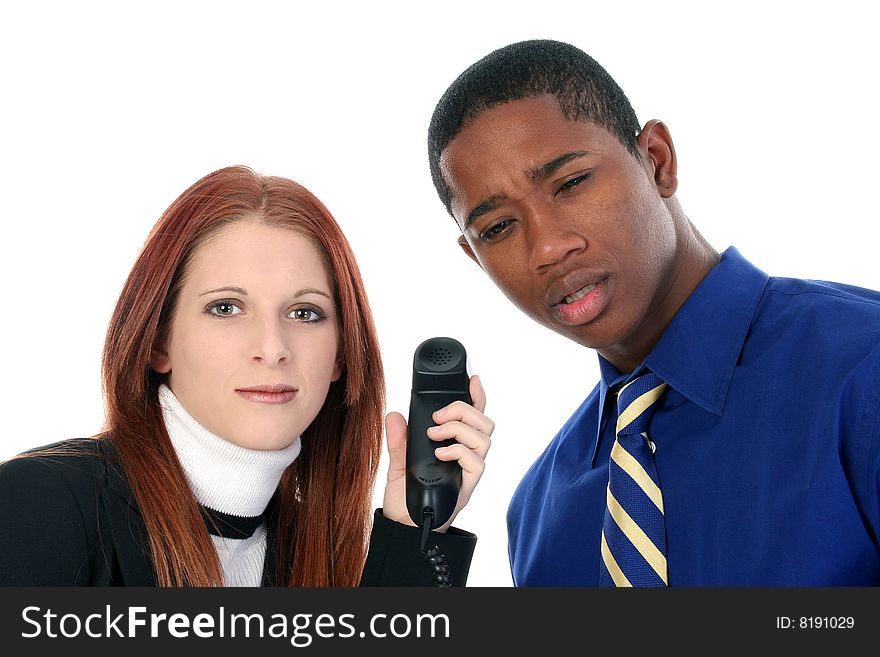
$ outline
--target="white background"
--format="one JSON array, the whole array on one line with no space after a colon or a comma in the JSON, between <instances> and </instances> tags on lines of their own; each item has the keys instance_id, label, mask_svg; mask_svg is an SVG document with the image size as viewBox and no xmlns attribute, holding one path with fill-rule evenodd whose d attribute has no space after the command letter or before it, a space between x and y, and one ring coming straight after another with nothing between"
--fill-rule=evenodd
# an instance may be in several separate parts
<instances>
[{"instance_id":1,"label":"white background","mask_svg":"<svg viewBox=\"0 0 880 657\"><path fill-rule=\"evenodd\" d=\"M391 409L407 413L413 348L429 336L448 335L462 340L488 392L488 414L498 423L482 483L456 524L479 534L469 585L510 586L504 520L507 504L519 478L599 378L594 354L537 325L514 308L454 243L459 232L433 191L427 167L425 129L437 98L464 68L497 47L522 39L551 38L568 41L591 53L625 89L642 123L657 117L667 122L677 146L680 178L678 197L690 218L719 252L732 244L769 274L827 279L880 289L877 255L878 100L876 93L880 49L871 2L754 2L718 3L453 1L418 3L181 2L103 3L82 1L5 3L0 14L0 172L3 220L0 253L3 353L0 393L4 423L0 460L29 447L97 432L102 424L99 360L106 323L130 267L152 224L176 196L198 178L224 165L241 164L301 181L326 203L346 232L361 266L381 339Z\"/></svg>"}]
</instances>

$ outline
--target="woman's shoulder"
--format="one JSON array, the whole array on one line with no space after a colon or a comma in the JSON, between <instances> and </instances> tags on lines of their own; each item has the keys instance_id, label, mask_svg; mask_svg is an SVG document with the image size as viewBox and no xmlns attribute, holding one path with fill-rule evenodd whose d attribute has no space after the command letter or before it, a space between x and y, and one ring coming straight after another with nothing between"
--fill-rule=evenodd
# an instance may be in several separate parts
<instances>
[{"instance_id":1,"label":"woman's shoulder","mask_svg":"<svg viewBox=\"0 0 880 657\"><path fill-rule=\"evenodd\" d=\"M0 585L78 585L88 582L93 569L90 559L102 556L93 547L99 545L101 497L107 485L108 464L112 462L112 452L104 439L93 438L62 441L30 450L0 464L0 527L4 528L6 536L0 543Z\"/></svg>"},{"instance_id":2,"label":"woman's shoulder","mask_svg":"<svg viewBox=\"0 0 880 657\"><path fill-rule=\"evenodd\" d=\"M62 491L75 496L87 495L100 487L106 477L107 463L115 460L112 447L105 437L70 439L30 449L0 464L0 497L6 505L9 499L8 495L33 497Z\"/></svg>"}]
</instances>

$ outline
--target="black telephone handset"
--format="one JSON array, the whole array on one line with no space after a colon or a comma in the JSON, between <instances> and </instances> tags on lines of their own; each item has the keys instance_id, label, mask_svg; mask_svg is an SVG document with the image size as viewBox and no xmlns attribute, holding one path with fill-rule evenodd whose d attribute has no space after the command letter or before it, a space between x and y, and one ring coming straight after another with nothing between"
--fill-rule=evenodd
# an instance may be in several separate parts
<instances>
[{"instance_id":1,"label":"black telephone handset","mask_svg":"<svg viewBox=\"0 0 880 657\"><path fill-rule=\"evenodd\" d=\"M448 521L456 506L461 486L461 468L456 461L447 462L436 459L434 451L437 447L453 444L455 440L435 441L429 439L426 430L436 424L431 417L435 411L459 399L471 404L467 355L464 346L454 338L434 337L422 342L414 352L412 389L409 413L406 455L406 494L407 508L412 521L426 532L430 529L435 529Z\"/></svg>"},{"instance_id":2,"label":"black telephone handset","mask_svg":"<svg viewBox=\"0 0 880 657\"><path fill-rule=\"evenodd\" d=\"M416 348L413 361L413 378L409 412L406 457L406 499L408 512L414 523L422 529L421 552L432 571L434 583L442 587L451 586L452 577L446 557L435 544L428 548L430 531L448 522L456 506L462 482L462 471L457 461L440 461L433 455L436 448L454 443L454 440L434 441L427 437L427 429L436 424L432 418L434 412L458 399L472 404L469 392L469 377L466 351L461 343L449 337L434 337L423 342Z\"/></svg>"}]
</instances>

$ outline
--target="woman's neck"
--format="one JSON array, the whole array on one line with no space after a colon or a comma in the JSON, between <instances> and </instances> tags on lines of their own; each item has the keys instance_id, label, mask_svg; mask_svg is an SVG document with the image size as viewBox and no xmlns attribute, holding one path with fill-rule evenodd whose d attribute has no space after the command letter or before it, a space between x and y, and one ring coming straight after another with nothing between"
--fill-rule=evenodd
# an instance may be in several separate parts
<instances>
[{"instance_id":1,"label":"woman's neck","mask_svg":"<svg viewBox=\"0 0 880 657\"><path fill-rule=\"evenodd\" d=\"M255 450L242 447L213 434L196 421L186 410L171 390L164 383L159 390L159 401L166 428L190 487L197 501L204 506L227 514L244 517L252 517L262 514L275 491L285 470L297 457L302 446L299 437L289 446L280 450Z\"/></svg>"}]
</instances>

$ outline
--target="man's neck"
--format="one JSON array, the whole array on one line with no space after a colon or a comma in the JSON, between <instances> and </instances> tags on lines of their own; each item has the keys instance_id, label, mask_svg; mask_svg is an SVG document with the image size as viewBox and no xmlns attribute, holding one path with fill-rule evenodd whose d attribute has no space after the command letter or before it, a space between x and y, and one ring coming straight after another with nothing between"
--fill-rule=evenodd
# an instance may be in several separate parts
<instances>
[{"instance_id":1,"label":"man's neck","mask_svg":"<svg viewBox=\"0 0 880 657\"><path fill-rule=\"evenodd\" d=\"M710 271L720 262L720 255L699 233L685 217L685 228L682 236L681 247L675 259L666 285L659 289L642 322L626 341L598 350L600 354L622 373L630 373L645 360L659 340L677 312Z\"/></svg>"}]
</instances>

